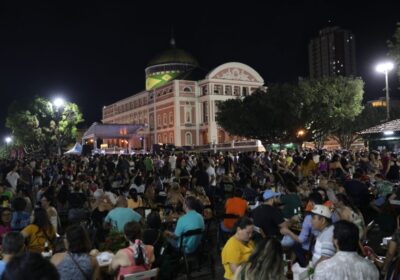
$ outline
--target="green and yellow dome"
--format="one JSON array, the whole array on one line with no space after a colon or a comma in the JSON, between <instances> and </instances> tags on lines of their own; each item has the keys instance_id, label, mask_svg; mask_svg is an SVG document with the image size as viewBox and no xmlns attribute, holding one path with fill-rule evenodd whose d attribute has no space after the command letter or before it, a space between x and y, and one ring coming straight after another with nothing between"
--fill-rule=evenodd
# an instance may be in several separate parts
<instances>
[{"instance_id":1,"label":"green and yellow dome","mask_svg":"<svg viewBox=\"0 0 400 280\"><path fill-rule=\"evenodd\" d=\"M173 40L171 40L172 47L156 56L149 62L145 70L146 76L146 90L150 90L159 87L172 80L177 79L198 66L198 62L192 55L182 49L176 48Z\"/></svg>"}]
</instances>

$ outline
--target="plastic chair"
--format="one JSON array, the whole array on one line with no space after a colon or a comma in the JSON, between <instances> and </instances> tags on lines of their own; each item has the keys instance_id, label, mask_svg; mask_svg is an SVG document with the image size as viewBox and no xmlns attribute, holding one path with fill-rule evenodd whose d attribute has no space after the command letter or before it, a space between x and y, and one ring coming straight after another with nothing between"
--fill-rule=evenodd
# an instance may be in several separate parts
<instances>
[{"instance_id":1,"label":"plastic chair","mask_svg":"<svg viewBox=\"0 0 400 280\"><path fill-rule=\"evenodd\" d=\"M155 268L153 269L141 272L139 272L122 276L121 279L122 280L141 280L153 278L158 276L159 269L157 268Z\"/></svg>"}]
</instances>

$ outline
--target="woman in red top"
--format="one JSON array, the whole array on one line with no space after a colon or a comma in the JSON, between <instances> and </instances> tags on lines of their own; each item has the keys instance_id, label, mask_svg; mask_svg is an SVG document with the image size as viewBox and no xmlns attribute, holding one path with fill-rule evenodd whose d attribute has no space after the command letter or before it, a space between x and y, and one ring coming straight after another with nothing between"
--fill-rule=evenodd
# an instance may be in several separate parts
<instances>
[{"instance_id":1,"label":"woman in red top","mask_svg":"<svg viewBox=\"0 0 400 280\"><path fill-rule=\"evenodd\" d=\"M111 270L116 271L119 267L119 272L116 279L121 279L121 276L138 272L146 271L151 269L151 265L154 261L153 246L149 245L145 245L141 240L142 234L142 229L140 224L134 221L127 223L124 227L124 232L125 236L129 242L129 247L119 250L113 258L111 265Z\"/></svg>"}]
</instances>

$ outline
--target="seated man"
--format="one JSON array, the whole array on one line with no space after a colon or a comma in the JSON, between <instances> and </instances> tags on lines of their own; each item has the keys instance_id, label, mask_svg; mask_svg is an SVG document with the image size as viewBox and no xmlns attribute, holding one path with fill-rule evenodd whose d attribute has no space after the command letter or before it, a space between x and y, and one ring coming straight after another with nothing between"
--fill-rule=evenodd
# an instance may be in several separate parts
<instances>
[{"instance_id":1,"label":"seated man","mask_svg":"<svg viewBox=\"0 0 400 280\"><path fill-rule=\"evenodd\" d=\"M111 225L111 226L116 228L118 231L123 232L124 227L126 223L133 221L138 222L140 222L142 218L140 214L129 208L127 208L128 204L126 197L120 196L117 201L116 208L115 208L108 213L104 220L106 225L105 226Z\"/></svg>"},{"instance_id":2,"label":"seated man","mask_svg":"<svg viewBox=\"0 0 400 280\"><path fill-rule=\"evenodd\" d=\"M264 233L267 237L275 237L280 235L280 229L288 227L288 222L285 221L283 215L281 211L277 206L279 203L279 199L280 193L277 193L271 190L266 190L263 194L264 203L256 208L252 211L251 216L254 221L254 225L262 229Z\"/></svg>"},{"instance_id":3,"label":"seated man","mask_svg":"<svg viewBox=\"0 0 400 280\"><path fill-rule=\"evenodd\" d=\"M3 273L5 269L6 265L14 256L23 252L25 248L25 240L23 236L20 232L13 231L8 233L7 233L4 237L2 245L2 253L3 257L0 261L0 278Z\"/></svg>"},{"instance_id":4,"label":"seated man","mask_svg":"<svg viewBox=\"0 0 400 280\"><path fill-rule=\"evenodd\" d=\"M357 253L357 250L359 242L359 230L354 224L348 221L343 220L335 223L333 233L333 241L335 246L338 251L334 256L318 265L315 271L314 279L319 280L353 279L374 280L379 278L379 273L376 267L370 261L365 259Z\"/></svg>"},{"instance_id":5,"label":"seated man","mask_svg":"<svg viewBox=\"0 0 400 280\"><path fill-rule=\"evenodd\" d=\"M225 214L233 214L239 217L243 217L245 214L248 207L248 202L242 198L243 192L241 189L237 188L234 191L234 197L227 199L226 203L225 204ZM225 231L226 232L231 232L234 224L235 224L238 219L232 218L225 218L221 224L221 229Z\"/></svg>"},{"instance_id":6,"label":"seated man","mask_svg":"<svg viewBox=\"0 0 400 280\"><path fill-rule=\"evenodd\" d=\"M312 265L315 267L321 262L331 257L335 254L336 250L333 243L333 231L334 227L331 224L331 220L332 214L327 206L321 205L315 205L311 212L312 214L312 224L313 230L319 231L320 233L317 237L312 258Z\"/></svg>"},{"instance_id":7,"label":"seated man","mask_svg":"<svg viewBox=\"0 0 400 280\"><path fill-rule=\"evenodd\" d=\"M186 214L182 216L178 219L176 227L174 233L168 230L163 233L168 239L169 242L174 248L179 249L180 243L180 239L181 235L191 230L200 229L204 230L205 226L203 217L198 213L194 210L197 204L196 198L190 196L185 199L183 207ZM186 253L191 253L195 251L198 247L200 243L202 236L200 235L196 235L192 236L183 238L183 246Z\"/></svg>"}]
</instances>

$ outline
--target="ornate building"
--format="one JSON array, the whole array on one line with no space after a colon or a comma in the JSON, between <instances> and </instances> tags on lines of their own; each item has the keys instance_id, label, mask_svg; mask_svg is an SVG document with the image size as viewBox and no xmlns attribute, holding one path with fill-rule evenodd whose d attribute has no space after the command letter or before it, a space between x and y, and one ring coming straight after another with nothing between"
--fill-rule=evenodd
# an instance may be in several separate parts
<instances>
[{"instance_id":1,"label":"ornate building","mask_svg":"<svg viewBox=\"0 0 400 280\"><path fill-rule=\"evenodd\" d=\"M185 51L177 48L172 43L172 48L153 58L145 70L146 76L146 90L137 93L103 108L103 123L128 124L143 124L145 128L143 136L145 146L150 147L154 144L161 143L182 146L204 145L211 143L225 143L235 139L216 124L217 103L234 98L243 98L263 86L264 82L261 76L252 68L244 64L236 62L225 63L211 70L208 74L198 67L197 60ZM132 142L130 146L138 146Z\"/></svg>"}]
</instances>

